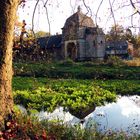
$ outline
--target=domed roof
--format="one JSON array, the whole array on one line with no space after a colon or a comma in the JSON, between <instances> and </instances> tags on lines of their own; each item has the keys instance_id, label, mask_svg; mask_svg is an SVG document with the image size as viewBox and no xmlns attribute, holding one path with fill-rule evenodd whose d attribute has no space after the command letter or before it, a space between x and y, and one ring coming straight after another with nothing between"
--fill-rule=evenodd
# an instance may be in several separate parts
<instances>
[{"instance_id":1,"label":"domed roof","mask_svg":"<svg viewBox=\"0 0 140 140\"><path fill-rule=\"evenodd\" d=\"M66 20L64 27L71 26L75 25L75 24L80 27L95 27L94 23L92 19L86 15L82 13L80 6L79 5L77 12L75 13Z\"/></svg>"}]
</instances>

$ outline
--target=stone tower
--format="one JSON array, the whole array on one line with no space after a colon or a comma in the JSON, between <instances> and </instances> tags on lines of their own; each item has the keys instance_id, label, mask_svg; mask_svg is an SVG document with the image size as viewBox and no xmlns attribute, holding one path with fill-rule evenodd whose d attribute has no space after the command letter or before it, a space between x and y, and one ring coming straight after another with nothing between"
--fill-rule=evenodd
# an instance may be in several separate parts
<instances>
[{"instance_id":1,"label":"stone tower","mask_svg":"<svg viewBox=\"0 0 140 140\"><path fill-rule=\"evenodd\" d=\"M98 57L97 45L97 42L99 39L100 43L100 47L104 42L104 33L97 27L95 27L95 25L92 19L86 15L82 13L80 6L78 6L77 11L77 12L70 16L66 21L63 28L62 29L62 50L64 58L66 58L68 57L74 60L82 60L89 59L93 58ZM103 57L103 54L100 56ZM100 35L100 40L99 38ZM101 50L101 47L100 48Z\"/></svg>"}]
</instances>

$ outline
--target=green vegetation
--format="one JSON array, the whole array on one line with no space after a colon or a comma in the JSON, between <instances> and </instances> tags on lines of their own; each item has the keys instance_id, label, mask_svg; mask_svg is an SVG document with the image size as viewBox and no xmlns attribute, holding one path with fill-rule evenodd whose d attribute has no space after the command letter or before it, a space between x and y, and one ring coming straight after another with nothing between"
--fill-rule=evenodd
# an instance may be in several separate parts
<instances>
[{"instance_id":1,"label":"green vegetation","mask_svg":"<svg viewBox=\"0 0 140 140\"><path fill-rule=\"evenodd\" d=\"M103 63L99 64L97 64L90 62L76 63L68 61L69 62L65 61L64 62L50 63L15 63L14 66L14 75L17 76L22 76L39 77L58 78L63 78L74 79L72 78L79 79L104 79L102 80L109 79L121 79L127 80L125 79L137 80L135 79L140 80L140 67L121 65L120 66L112 65L112 62L108 64Z\"/></svg>"},{"instance_id":2,"label":"green vegetation","mask_svg":"<svg viewBox=\"0 0 140 140\"><path fill-rule=\"evenodd\" d=\"M65 111L70 111L70 113L80 118L80 114L84 118L83 112L86 114L85 112L94 111L95 107L103 105L108 102L115 102L118 95L139 95L140 91L140 67L131 66L127 66L119 60L115 58L112 58L106 63L80 62L76 63L70 60L62 61L64 62L48 63L15 63L14 66L13 91L14 99L15 104L22 104L31 114L32 109L39 111L43 109L52 112L56 108L60 106L64 107ZM14 133L17 138L20 137L34 139L53 139L64 140L62 139L75 140L124 140L126 139L131 140L135 139L136 140L140 139L139 135L132 135L132 138L123 132L114 132L110 130L104 133L98 132L96 125L91 128L82 129L79 125L73 126L54 120L50 122L47 120L43 121L39 121L28 116L24 116L20 119L19 114L17 119L16 117L16 122L21 133L17 132ZM7 134L9 136L7 131L3 131L3 134Z\"/></svg>"},{"instance_id":3,"label":"green vegetation","mask_svg":"<svg viewBox=\"0 0 140 140\"><path fill-rule=\"evenodd\" d=\"M74 112L78 111L79 112L84 109L96 106L104 105L105 102L111 102L115 101L116 97L115 93L113 91L111 92L105 89L101 88L90 81L86 80L68 80L63 79L57 80L48 80L44 78L40 78L36 79L37 78L32 78L32 82L31 78L22 78L18 77L14 79L13 89L15 90L14 95L14 99L16 104L21 104L27 108L28 109L36 109L40 111L40 110L45 109L43 110L53 111L56 107L61 106L65 107L66 109L70 109L74 110ZM18 86L24 84L24 86L21 91L21 87ZM30 84L28 84L28 79L30 82ZM23 84L22 81L26 82ZM32 86L31 87L31 83L32 83ZM37 85L35 86L33 86L33 85Z\"/></svg>"},{"instance_id":4,"label":"green vegetation","mask_svg":"<svg viewBox=\"0 0 140 140\"><path fill-rule=\"evenodd\" d=\"M72 89L83 90L81 87L81 86L88 90L88 88L93 87L91 86L95 87L94 86L102 88L111 92L115 92L116 94L127 95L135 95L140 93L140 80L116 80L118 79L112 80L91 80L73 79L54 79L42 78L24 77L14 77L13 82L13 90L15 91L19 90L20 91L27 90L31 91L40 87L50 88L54 91L60 93L68 92L69 89L74 90Z\"/></svg>"},{"instance_id":5,"label":"green vegetation","mask_svg":"<svg viewBox=\"0 0 140 140\"><path fill-rule=\"evenodd\" d=\"M79 114L80 111L83 110L96 106L104 105L105 102L111 102L115 101L116 97L116 94L126 95L130 95L139 94L140 92L140 81L138 80L108 80L104 81L100 80L88 80L66 79L52 79L42 78L20 77L15 77L13 80L14 100L16 104L21 104L27 108L28 109L35 109L39 111L43 109L49 111L53 111L56 107L61 106L62 106L67 110L73 110L73 113ZM123 88L126 87L128 88Z\"/></svg>"},{"instance_id":6,"label":"green vegetation","mask_svg":"<svg viewBox=\"0 0 140 140\"><path fill-rule=\"evenodd\" d=\"M132 67L124 65L120 60L116 58L111 58L106 64L104 63L82 62L76 63L71 60L66 60L62 62L50 63L28 63L24 64L22 63L18 63L14 64L14 72L15 76L13 82L14 96L14 100L16 104L21 104L28 109L35 109L39 110L44 109L44 110L53 111L56 107L61 106L69 110L73 110L73 112L77 112L78 115L81 110L86 110L86 108L90 109L90 107L104 105L105 102L111 102L115 101L117 94L124 95L134 95L140 93L140 67ZM21 75L23 77L17 77Z\"/></svg>"}]
</instances>

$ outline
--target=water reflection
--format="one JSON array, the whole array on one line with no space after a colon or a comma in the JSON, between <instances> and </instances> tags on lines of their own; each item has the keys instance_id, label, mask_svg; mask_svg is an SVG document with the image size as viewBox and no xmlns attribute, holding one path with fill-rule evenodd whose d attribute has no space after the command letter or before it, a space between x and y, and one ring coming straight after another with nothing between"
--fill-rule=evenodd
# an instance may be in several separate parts
<instances>
[{"instance_id":1,"label":"water reflection","mask_svg":"<svg viewBox=\"0 0 140 140\"><path fill-rule=\"evenodd\" d=\"M97 128L101 131L105 131L110 129L116 131L121 131L121 130L125 131L129 133L133 132L134 133L140 133L140 98L139 96L135 96L127 97L123 96L125 97L119 97L116 103L114 103L106 104L105 106L97 107L94 112L90 114L86 117L84 122L83 127L92 127L95 123L97 124ZM63 121L64 122L72 124L76 124L80 122L81 121L77 118L73 116L68 112L64 112L62 107L61 107L57 109L52 113L43 112L43 111L38 114L38 116L40 120L45 119L50 119L48 120L54 119L58 119Z\"/></svg>"},{"instance_id":2,"label":"water reflection","mask_svg":"<svg viewBox=\"0 0 140 140\"><path fill-rule=\"evenodd\" d=\"M140 132L139 127L140 129L140 108L138 104L136 103L140 102L140 97L136 96L132 96L134 97L123 97L119 98L117 102L116 103L108 104L105 106L100 107L96 108L95 112L86 117L86 126L90 127L88 126L92 123L89 122L93 120L98 123L98 129L102 130L102 131L110 129L113 130L122 130L130 133L133 132L139 133Z\"/></svg>"}]
</instances>

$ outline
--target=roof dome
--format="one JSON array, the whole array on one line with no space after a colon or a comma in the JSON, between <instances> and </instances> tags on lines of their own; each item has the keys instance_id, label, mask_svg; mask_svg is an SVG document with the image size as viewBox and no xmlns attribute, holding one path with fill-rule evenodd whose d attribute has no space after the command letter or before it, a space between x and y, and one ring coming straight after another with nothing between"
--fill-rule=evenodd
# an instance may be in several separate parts
<instances>
[{"instance_id":1,"label":"roof dome","mask_svg":"<svg viewBox=\"0 0 140 140\"><path fill-rule=\"evenodd\" d=\"M75 13L66 20L64 27L70 26L74 26L72 25L75 24L80 27L95 27L94 23L92 19L86 15L82 13L80 6L78 6L77 11L76 13Z\"/></svg>"}]
</instances>

